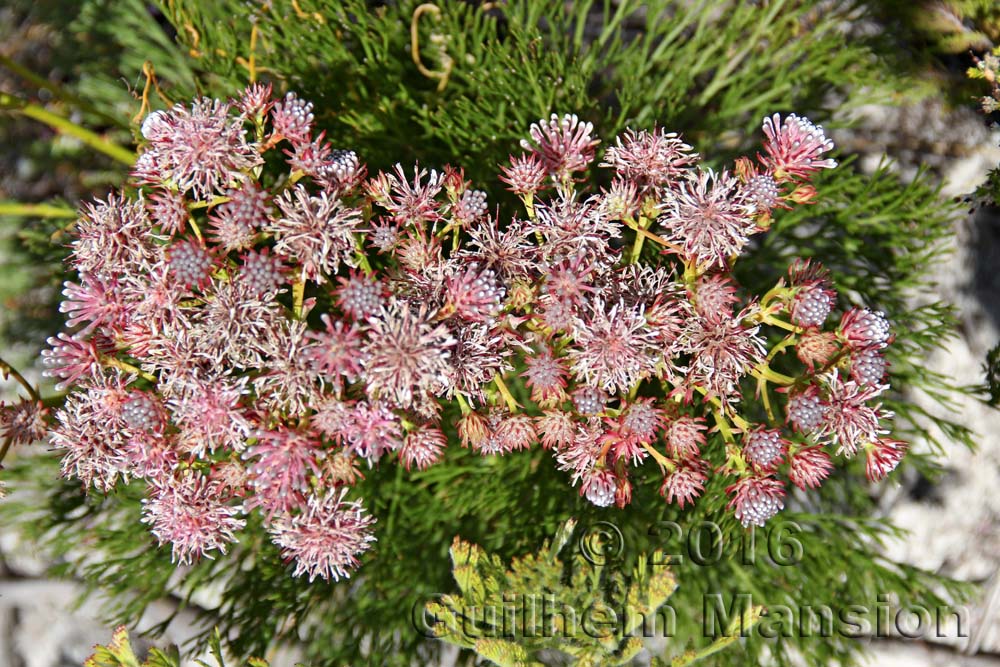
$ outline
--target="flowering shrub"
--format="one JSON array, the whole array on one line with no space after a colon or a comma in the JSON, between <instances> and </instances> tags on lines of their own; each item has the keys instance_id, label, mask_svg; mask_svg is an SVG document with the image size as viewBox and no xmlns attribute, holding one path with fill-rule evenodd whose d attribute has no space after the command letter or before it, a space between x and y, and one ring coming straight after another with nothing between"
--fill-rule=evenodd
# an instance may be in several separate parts
<instances>
[{"instance_id":1,"label":"flowering shrub","mask_svg":"<svg viewBox=\"0 0 1000 667\"><path fill-rule=\"evenodd\" d=\"M50 442L63 451L62 472L103 493L134 477L149 484L143 519L181 564L225 549L237 539L248 512L258 512L298 575L337 579L347 576L374 540L372 517L347 493L365 469L392 457L405 467L423 469L441 459L449 443L441 417L445 403L459 406L459 443L489 457L541 445L582 495L598 506L630 503L633 473L650 458L662 473L661 496L683 507L699 498L710 474L728 479L729 506L743 526L762 525L782 508L787 484L817 488L833 469L832 456L866 455L868 478L879 480L898 464L906 445L888 437L878 397L886 390L883 350L893 339L884 316L866 309L850 308L836 321L837 294L818 262L797 260L765 295L743 294L730 272L754 235L768 230L773 212L814 200L813 172L835 167L823 129L794 115L764 119L764 153L738 160L733 171L703 169L693 148L666 130L626 131L607 149L600 164L615 174L609 188L592 193L582 177L597 159L593 127L570 114L536 122L500 178L524 202L524 215L502 220L457 169L396 168L370 177L354 152L335 149L312 131L312 105L292 94L275 101L269 87L254 85L230 103L207 99L150 114L141 126L145 144L133 173L136 195L117 194L86 207L76 225L70 261L80 278L66 286L62 308L72 332L53 338L44 356L47 372L73 391L56 414ZM705 456L710 431L722 434L725 464L712 467Z\"/></svg>"}]
</instances>

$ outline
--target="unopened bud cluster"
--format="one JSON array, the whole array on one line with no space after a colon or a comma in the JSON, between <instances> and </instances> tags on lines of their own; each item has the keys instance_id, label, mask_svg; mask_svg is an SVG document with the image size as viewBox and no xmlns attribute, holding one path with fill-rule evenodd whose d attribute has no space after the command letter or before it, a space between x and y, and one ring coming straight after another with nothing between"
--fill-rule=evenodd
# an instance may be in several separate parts
<instances>
[{"instance_id":1,"label":"unopened bud cluster","mask_svg":"<svg viewBox=\"0 0 1000 667\"><path fill-rule=\"evenodd\" d=\"M348 575L374 540L373 520L349 490L367 467L392 463L424 470L461 445L491 457L543 446L583 496L599 506L630 504L633 474L643 465L659 468L666 502L693 503L712 474L726 477L732 511L746 525L761 525L782 508L787 484L816 488L831 471L834 455L867 454L869 477L880 479L897 464L905 446L887 438L878 397L886 390L883 351L892 338L883 315L853 308L836 317L838 297L820 265L796 261L768 294L746 294L730 271L752 236L767 230L774 212L815 198L810 176L834 165L823 130L798 116L765 118L763 152L728 171L702 169L692 147L665 130L627 131L604 152L602 166L614 172L610 188L594 193L583 184L600 144L591 125L570 114L537 122L500 177L525 204L518 215L497 215L457 168L402 167L371 175L355 153L336 149L313 131L313 107L291 93L276 101L267 87L253 86L235 101L202 100L149 115L142 127L145 143L134 173L135 194L117 194L86 207L75 228L70 262L79 275L64 291L71 332L54 337L44 359L51 375L72 389L49 437L63 453L63 472L102 492L137 477L149 485L143 519L182 563L223 550L238 538L248 513L256 511L299 575L337 579ZM456 419L460 442L448 443L441 420Z\"/></svg>"}]
</instances>

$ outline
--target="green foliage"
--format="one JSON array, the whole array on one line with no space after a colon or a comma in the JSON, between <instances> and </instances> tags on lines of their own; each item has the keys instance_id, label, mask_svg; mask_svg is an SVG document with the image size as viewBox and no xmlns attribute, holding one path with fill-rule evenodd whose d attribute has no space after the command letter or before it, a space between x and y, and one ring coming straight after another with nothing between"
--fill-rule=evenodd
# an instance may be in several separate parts
<instances>
[{"instance_id":1,"label":"green foliage","mask_svg":"<svg viewBox=\"0 0 1000 667\"><path fill-rule=\"evenodd\" d=\"M652 619L677 586L659 551L652 557L661 567L652 567L645 556L639 557L639 564L630 579L605 564L601 545L597 545L597 558L577 552L571 562L565 564L557 558L574 532L576 521L570 520L561 528L552 545L546 543L535 553L513 561L508 571L499 557L486 554L481 548L456 538L450 550L454 576L461 594L447 595L427 605L436 638L470 649L501 667L530 664L537 666L539 653L552 649L566 654L579 666L628 664L644 646L634 633L645 619ZM547 615L544 606L555 613Z\"/></svg>"},{"instance_id":2,"label":"green foliage","mask_svg":"<svg viewBox=\"0 0 1000 667\"><path fill-rule=\"evenodd\" d=\"M134 651L125 626L120 626L114 630L110 644L96 646L94 654L84 663L84 667L180 667L181 661L179 650L176 646L170 647L166 652L152 647L144 661L140 662ZM220 635L216 629L209 641L209 649L214 660L213 665L199 659L194 662L202 667L226 667L222 652ZM245 663L247 667L270 667L268 662L258 658L249 658Z\"/></svg>"},{"instance_id":3,"label":"green foliage","mask_svg":"<svg viewBox=\"0 0 1000 667\"><path fill-rule=\"evenodd\" d=\"M627 126L676 130L717 166L756 144L762 115L788 109L827 122L834 111L913 86L897 69L897 54L874 50L885 42L850 35L841 28L865 8L816 0L572 3L551 0L504 4L487 12L468 3L446 2L417 16L417 46L424 74L412 57L410 31L418 3L411 0L371 9L361 0L275 0L248 8L243 0L160 0L177 41L135 2L87 1L79 5L77 38L107 35L107 58L81 59L71 89L101 112L84 118L124 144L139 103L118 81L120 76L140 87L142 62L151 60L166 96L177 101L196 93L230 97L254 74L316 102L317 121L335 145L352 148L375 170L396 163L457 164L501 206L509 202L495 173L533 121L554 111L578 113L609 138ZM819 494L792 498L782 520L754 540L724 510L725 494L718 481L692 509L666 505L656 492L656 474L636 481L633 503L627 510L599 509L580 499L541 449L493 459L451 446L442 462L423 472L408 474L398 467L369 470L357 489L379 521L377 546L352 581L330 584L294 579L260 525L252 522L230 555L197 563L180 576L139 519L141 489L134 485L106 497L84 495L77 485L58 481L58 461L51 455L21 456L3 476L26 493L0 504L0 520L47 549L60 563L56 573L81 576L109 599L108 617L132 625L156 599L171 598L184 608L204 586L221 590L219 602L201 612L204 645L218 626L229 650L240 656L258 655L282 641L300 643L313 665L433 663L440 647L412 628L412 610L452 589L447 548L456 532L480 547L494 582L522 576L544 556L525 557L508 570L498 563L536 549L572 515L584 526L611 520L621 532L625 545L617 571L642 572L641 554L672 553L671 571L682 584L668 601L677 611L677 637L692 638L691 655L706 655L715 638L702 636L705 596L720 595L727 609L740 594L751 594L754 606L822 605L837 601L873 606L879 595L932 607L960 599L968 588L879 556L879 545L899 533L883 521L869 519L876 501L856 470L838 470ZM866 177L848 160L817 179L817 204L776 215L773 228L739 266L739 280L750 291L771 285L793 257L818 257L851 300L884 310L898 333L891 367L898 435L928 438L938 446L973 443L968 429L944 416L961 393L922 364L928 352L946 342L955 324L945 304L920 302L955 211L923 174L904 185L885 167ZM754 633L712 657L715 665L853 664L862 646L846 637L769 637ZM65 249L50 242L65 221L37 218L18 230L41 262L31 280L57 286L63 278L58 262ZM941 411L928 415L902 397L915 389L937 398ZM903 463L933 475L934 459L910 455ZM582 580L559 579L560 593L579 595ZM789 531L798 545L791 560L773 548L788 544ZM124 129L108 129L102 115L120 119ZM690 535L700 534L700 555L692 556ZM479 646L483 654L513 647Z\"/></svg>"},{"instance_id":4,"label":"green foliage","mask_svg":"<svg viewBox=\"0 0 1000 667\"><path fill-rule=\"evenodd\" d=\"M849 105L866 102L865 88L892 81L891 73L879 69L863 39L848 39L839 23L851 15L849 7L827 9L821 21L815 15L819 3L774 0L762 8L743 2L686 3L670 1L613 3L540 1L508 4L487 12L470 3L448 2L417 16L417 49L427 69L449 72L445 85L422 74L412 57L410 30L419 2L407 0L370 11L363 0L276 0L248 16L239 0L205 3L192 0L167 0L162 6L183 39L198 50L197 63L231 82L224 95L246 80L249 34L257 26L256 67L262 77L273 78L316 103L318 121L334 144L354 149L372 168L385 168L395 163L460 164L471 178L497 194L496 167L515 147L531 122L554 113L574 112L595 123L596 135L611 138L627 127L661 126L684 131L689 144L725 146L724 158L740 151L764 114L783 109L818 110L827 96L852 88ZM446 66L425 53L442 49L447 55Z\"/></svg>"},{"instance_id":5,"label":"green foliage","mask_svg":"<svg viewBox=\"0 0 1000 667\"><path fill-rule=\"evenodd\" d=\"M570 519L561 527L551 545L547 542L535 553L515 559L508 570L499 557L484 552L480 547L456 538L450 550L454 576L461 593L444 596L427 604L427 630L439 639L466 648L499 667L540 667L557 654L577 667L629 665L645 647L642 638L654 634L658 612L678 586L662 551L639 555L631 576L625 576L608 558L618 537L616 533L584 535L570 562L558 558L576 532L577 521ZM721 637L702 650L687 650L668 663L674 667L689 665L728 646L758 621L764 608L751 606L731 623ZM657 656L653 664L668 664ZM661 625L671 622L664 616Z\"/></svg>"}]
</instances>

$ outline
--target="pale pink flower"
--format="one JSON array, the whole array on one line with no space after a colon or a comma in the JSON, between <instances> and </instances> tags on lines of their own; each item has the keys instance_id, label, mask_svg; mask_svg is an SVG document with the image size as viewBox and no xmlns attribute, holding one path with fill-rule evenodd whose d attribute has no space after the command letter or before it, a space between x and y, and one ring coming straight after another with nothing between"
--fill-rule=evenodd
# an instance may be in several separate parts
<instances>
[{"instance_id":1,"label":"pale pink flower","mask_svg":"<svg viewBox=\"0 0 1000 667\"><path fill-rule=\"evenodd\" d=\"M690 319L683 335L683 347L692 357L687 381L704 387L712 395L728 401L737 398L737 385L740 379L765 359L766 349L763 340L758 336L759 327L744 325L744 321L752 310L748 308L736 315L714 319L697 316Z\"/></svg>"},{"instance_id":2,"label":"pale pink flower","mask_svg":"<svg viewBox=\"0 0 1000 667\"><path fill-rule=\"evenodd\" d=\"M841 350L842 346L834 332L811 329L804 330L795 346L796 357L812 372L818 367L823 368L827 367Z\"/></svg>"},{"instance_id":3,"label":"pale pink flower","mask_svg":"<svg viewBox=\"0 0 1000 667\"><path fill-rule=\"evenodd\" d=\"M71 328L83 324L87 324L78 334L85 334L102 327L117 328L125 321L125 306L118 292L116 281L112 279L105 282L99 278L81 273L80 284L64 282L63 299L59 307L60 312L67 314L66 326Z\"/></svg>"},{"instance_id":4,"label":"pale pink flower","mask_svg":"<svg viewBox=\"0 0 1000 667\"><path fill-rule=\"evenodd\" d=\"M345 415L336 439L350 452L368 461L372 466L386 453L399 450L403 440L402 428L399 418L385 406L379 403L371 403L362 401L352 405Z\"/></svg>"},{"instance_id":5,"label":"pale pink flower","mask_svg":"<svg viewBox=\"0 0 1000 667\"><path fill-rule=\"evenodd\" d=\"M887 387L886 385L870 386L862 386L852 380L844 381L835 370L827 379L828 393L828 408L825 412L823 421L820 427L820 435L829 438L831 443L838 446L838 453L852 456L861 444L876 440L880 435L879 416L879 405L872 406L868 403L881 394Z\"/></svg>"},{"instance_id":6,"label":"pale pink flower","mask_svg":"<svg viewBox=\"0 0 1000 667\"><path fill-rule=\"evenodd\" d=\"M161 233L172 236L185 232L189 216L186 200L183 194L171 189L158 189L151 195L147 208L152 221L159 225Z\"/></svg>"},{"instance_id":7,"label":"pale pink flower","mask_svg":"<svg viewBox=\"0 0 1000 667\"><path fill-rule=\"evenodd\" d=\"M572 392L573 403L580 415L597 415L603 412L609 398L607 393L602 388L584 385L579 387Z\"/></svg>"},{"instance_id":8,"label":"pale pink flower","mask_svg":"<svg viewBox=\"0 0 1000 667\"><path fill-rule=\"evenodd\" d=\"M770 429L764 426L757 426L744 433L742 453L748 463L763 471L771 471L781 462L787 449L787 442L782 436L781 429Z\"/></svg>"},{"instance_id":9,"label":"pale pink flower","mask_svg":"<svg viewBox=\"0 0 1000 667\"><path fill-rule=\"evenodd\" d=\"M719 173L707 169L667 191L661 204L663 213L658 220L665 230L666 239L681 246L686 258L709 268L726 268L731 257L740 253L757 227L753 219L754 205L745 199L737 180L726 171Z\"/></svg>"},{"instance_id":10,"label":"pale pink flower","mask_svg":"<svg viewBox=\"0 0 1000 667\"><path fill-rule=\"evenodd\" d=\"M664 439L667 451L671 456L680 460L693 459L699 456L701 448L706 445L706 428L704 418L687 415L681 415L667 421L664 431Z\"/></svg>"},{"instance_id":11,"label":"pale pink flower","mask_svg":"<svg viewBox=\"0 0 1000 667\"><path fill-rule=\"evenodd\" d=\"M204 288L210 279L215 267L215 261L210 252L202 245L195 241L178 241L169 246L167 253L167 264L171 275L177 283L185 287L195 287Z\"/></svg>"},{"instance_id":12,"label":"pale pink flower","mask_svg":"<svg viewBox=\"0 0 1000 667\"><path fill-rule=\"evenodd\" d=\"M836 292L830 288L828 274L822 267L809 261L796 260L789 269L789 281L793 293L790 310L792 322L803 327L819 327L824 324L836 301Z\"/></svg>"},{"instance_id":13,"label":"pale pink flower","mask_svg":"<svg viewBox=\"0 0 1000 667\"><path fill-rule=\"evenodd\" d=\"M688 459L678 464L676 468L665 475L659 492L669 504L676 501L680 508L684 508L686 504L691 504L702 494L707 477L705 473L705 464L699 459Z\"/></svg>"},{"instance_id":14,"label":"pale pink flower","mask_svg":"<svg viewBox=\"0 0 1000 667\"><path fill-rule=\"evenodd\" d=\"M481 264L495 271L503 283L510 284L519 279L524 279L533 273L537 267L537 250L530 242L531 231L517 221L511 222L503 231L493 218L488 218L483 224L474 225L468 230L469 242L461 254L475 260L479 260Z\"/></svg>"},{"instance_id":15,"label":"pale pink flower","mask_svg":"<svg viewBox=\"0 0 1000 667\"><path fill-rule=\"evenodd\" d=\"M878 349L883 349L892 341L893 337L890 331L889 324L883 313L859 308L854 308L844 313L838 331L842 337L853 350L862 350L871 348Z\"/></svg>"},{"instance_id":16,"label":"pale pink flower","mask_svg":"<svg viewBox=\"0 0 1000 667\"><path fill-rule=\"evenodd\" d=\"M542 188L546 177L546 168L541 159L535 153L523 154L517 157L510 156L510 166L501 166L502 176L498 179L509 186L507 189L519 195L533 195Z\"/></svg>"},{"instance_id":17,"label":"pale pink flower","mask_svg":"<svg viewBox=\"0 0 1000 667\"><path fill-rule=\"evenodd\" d=\"M447 444L447 439L440 429L431 425L425 425L412 430L407 434L399 451L399 457L408 471L414 466L419 470L425 470L440 459Z\"/></svg>"},{"instance_id":18,"label":"pale pink flower","mask_svg":"<svg viewBox=\"0 0 1000 667\"><path fill-rule=\"evenodd\" d=\"M253 429L241 403L248 392L245 378L234 380L226 378L189 380L183 388L183 394L170 398L168 404L173 419L179 429L178 439L182 448L196 456L201 457L217 451L227 451L242 452Z\"/></svg>"},{"instance_id":19,"label":"pale pink flower","mask_svg":"<svg viewBox=\"0 0 1000 667\"><path fill-rule=\"evenodd\" d=\"M850 357L850 377L862 385L881 385L886 375L888 364L882 352L875 348L853 351Z\"/></svg>"},{"instance_id":20,"label":"pale pink flower","mask_svg":"<svg viewBox=\"0 0 1000 667\"><path fill-rule=\"evenodd\" d=\"M273 105L272 94L272 84L252 83L245 88L236 104L237 108L245 115L252 118L265 115Z\"/></svg>"},{"instance_id":21,"label":"pale pink flower","mask_svg":"<svg viewBox=\"0 0 1000 667\"><path fill-rule=\"evenodd\" d=\"M352 267L357 266L355 233L363 231L361 213L356 209L346 207L340 200L331 198L325 191L313 196L299 183L293 188L282 193L275 201L281 213L276 220L266 223L265 230L274 235L275 241L274 251L279 255L286 257L299 264L301 279L324 283L329 275L335 274L341 263Z\"/></svg>"},{"instance_id":22,"label":"pale pink flower","mask_svg":"<svg viewBox=\"0 0 1000 667\"><path fill-rule=\"evenodd\" d=\"M418 225L428 222L435 222L441 219L441 205L434 199L442 191L444 174L435 170L421 169L417 164L412 180L407 179L402 165L395 164L394 173L388 176L390 186L387 199L381 204L393 215L400 226Z\"/></svg>"},{"instance_id":23,"label":"pale pink flower","mask_svg":"<svg viewBox=\"0 0 1000 667\"><path fill-rule=\"evenodd\" d=\"M429 395L442 391L446 384L449 371L449 356L455 340L443 325L433 323L425 310L414 311L404 304L396 302L384 309L381 316L370 321L370 329L365 347L363 364L368 382L368 395L390 401L402 408L410 408L425 402Z\"/></svg>"},{"instance_id":24,"label":"pale pink flower","mask_svg":"<svg viewBox=\"0 0 1000 667\"><path fill-rule=\"evenodd\" d=\"M446 307L451 307L458 316L469 321L482 322L491 320L499 314L507 290L499 283L495 272L490 269L480 269L476 263L472 263L445 279L445 287Z\"/></svg>"},{"instance_id":25,"label":"pale pink flower","mask_svg":"<svg viewBox=\"0 0 1000 667\"><path fill-rule=\"evenodd\" d=\"M334 149L329 154L324 162L316 168L314 178L327 189L338 194L342 194L352 190L362 183L367 173L367 167L361 163L356 153L350 150Z\"/></svg>"},{"instance_id":26,"label":"pale pink flower","mask_svg":"<svg viewBox=\"0 0 1000 667\"><path fill-rule=\"evenodd\" d=\"M794 430L804 433L811 433L817 430L823 422L829 406L822 398L819 387L815 385L810 385L803 390L790 393L786 410L787 420Z\"/></svg>"},{"instance_id":27,"label":"pale pink flower","mask_svg":"<svg viewBox=\"0 0 1000 667\"><path fill-rule=\"evenodd\" d=\"M571 444L576 436L577 424L573 419L571 414L560 410L551 410L545 412L543 416L536 418L535 424L543 449L560 449Z\"/></svg>"},{"instance_id":28,"label":"pale pink flower","mask_svg":"<svg viewBox=\"0 0 1000 667\"><path fill-rule=\"evenodd\" d=\"M246 179L240 186L227 192L228 200L215 207L209 217L208 237L226 252L246 249L253 246L257 234L269 220L268 193L250 179Z\"/></svg>"},{"instance_id":29,"label":"pale pink flower","mask_svg":"<svg viewBox=\"0 0 1000 667\"><path fill-rule=\"evenodd\" d=\"M647 327L642 312L627 308L621 303L615 304L607 313L603 302L596 300L586 320L577 318L572 326L573 342L567 349L566 354L577 377L588 384L601 387L609 392L628 392L630 388L642 379L652 375L661 357L660 348L652 330Z\"/></svg>"},{"instance_id":30,"label":"pale pink flower","mask_svg":"<svg viewBox=\"0 0 1000 667\"><path fill-rule=\"evenodd\" d=\"M551 349L544 345L537 354L528 356L524 358L526 369L522 376L526 378L525 383L531 390L531 399L540 405L551 406L559 403L566 398L567 373L560 359L553 356Z\"/></svg>"},{"instance_id":31,"label":"pale pink flower","mask_svg":"<svg viewBox=\"0 0 1000 667\"><path fill-rule=\"evenodd\" d=\"M376 537L371 533L375 519L366 515L360 501L344 501L347 489L332 489L319 496L310 495L301 512L296 514L283 513L275 517L268 529L275 544L282 548L282 556L295 562L294 576L308 575L310 583L317 577L337 581L350 576L351 571L359 565L358 557L370 548Z\"/></svg>"},{"instance_id":32,"label":"pale pink flower","mask_svg":"<svg viewBox=\"0 0 1000 667\"><path fill-rule=\"evenodd\" d=\"M133 173L140 181L156 185L169 183L177 186L181 192L192 191L195 196L206 197L221 191L245 171L264 162L253 145L247 142L242 119L231 117L229 103L204 98L194 102L190 109L178 104L168 111L157 112L149 126L143 123L144 135L149 141L141 159Z\"/></svg>"},{"instance_id":33,"label":"pale pink flower","mask_svg":"<svg viewBox=\"0 0 1000 667\"><path fill-rule=\"evenodd\" d=\"M698 161L699 157L693 150L691 146L683 142L676 133L666 132L661 128L656 128L651 132L645 130L635 131L627 128L624 133L616 138L616 144L608 148L600 166L613 168L619 178L626 180L635 184L645 193L649 192L657 196L661 194L664 188Z\"/></svg>"},{"instance_id":34,"label":"pale pink flower","mask_svg":"<svg viewBox=\"0 0 1000 667\"><path fill-rule=\"evenodd\" d=\"M301 351L303 355L310 361L314 369L331 382L340 392L345 381L350 382L358 378L362 368L362 345L363 341L360 329L355 325L339 320L334 321L329 314L322 314L321 319L325 327L324 331L310 331L305 334L310 343Z\"/></svg>"},{"instance_id":35,"label":"pale pink flower","mask_svg":"<svg viewBox=\"0 0 1000 667\"><path fill-rule=\"evenodd\" d=\"M866 445L866 476L870 481L875 482L884 479L890 472L896 468L908 449L905 442L889 438L879 438Z\"/></svg>"},{"instance_id":36,"label":"pale pink flower","mask_svg":"<svg viewBox=\"0 0 1000 667\"><path fill-rule=\"evenodd\" d=\"M289 91L281 101L274 104L271 113L272 126L277 134L296 144L309 141L314 118L313 109L313 104L298 97L296 93Z\"/></svg>"},{"instance_id":37,"label":"pale pink flower","mask_svg":"<svg viewBox=\"0 0 1000 667\"><path fill-rule=\"evenodd\" d=\"M270 249L265 247L259 251L250 251L242 256L242 265L237 275L237 279L246 287L249 293L257 297L276 294L287 281L288 268L279 257L270 254Z\"/></svg>"},{"instance_id":38,"label":"pale pink flower","mask_svg":"<svg viewBox=\"0 0 1000 667\"><path fill-rule=\"evenodd\" d=\"M824 450L822 446L803 447L789 456L789 480L801 489L812 488L818 488L829 475L834 466L830 457Z\"/></svg>"},{"instance_id":39,"label":"pale pink flower","mask_svg":"<svg viewBox=\"0 0 1000 667\"><path fill-rule=\"evenodd\" d=\"M785 495L784 487L780 481L772 477L745 477L725 490L732 497L727 507L734 510L735 515L745 528L751 526L763 527L767 521L784 508L783 499Z\"/></svg>"},{"instance_id":40,"label":"pale pink flower","mask_svg":"<svg viewBox=\"0 0 1000 667\"><path fill-rule=\"evenodd\" d=\"M79 273L102 278L109 278L133 271L139 271L158 260L158 253L153 243L152 224L141 201L128 199L123 193L111 194L106 201L97 201L84 207L72 231L73 237L71 254L73 266Z\"/></svg>"},{"instance_id":41,"label":"pale pink flower","mask_svg":"<svg viewBox=\"0 0 1000 667\"><path fill-rule=\"evenodd\" d=\"M790 113L783 121L777 113L763 120L763 130L767 140L764 145L766 155L760 158L779 181L791 178L808 178L814 170L835 168L838 164L832 159L820 159L823 154L833 149L833 142L825 136L823 129L805 118Z\"/></svg>"},{"instance_id":42,"label":"pale pink flower","mask_svg":"<svg viewBox=\"0 0 1000 667\"><path fill-rule=\"evenodd\" d=\"M601 468L594 468L582 475L582 482L579 494L598 507L609 507L614 503L618 485L617 478L612 470Z\"/></svg>"},{"instance_id":43,"label":"pale pink flower","mask_svg":"<svg viewBox=\"0 0 1000 667\"><path fill-rule=\"evenodd\" d=\"M48 377L61 378L55 387L61 391L73 385L81 384L81 380L94 376L100 372L102 356L111 352L113 348L107 340L99 337L85 338L74 336L61 332L55 337L50 337L47 342L50 348L41 352L43 364L46 369L42 374Z\"/></svg>"},{"instance_id":44,"label":"pale pink flower","mask_svg":"<svg viewBox=\"0 0 1000 667\"><path fill-rule=\"evenodd\" d=\"M289 512L302 506L310 490L309 479L311 475L321 476L320 463L324 457L324 452L319 441L309 433L291 429L279 424L275 430L260 430L255 433L256 442L244 452L243 459L247 461L254 495L248 502L249 507L262 506L270 518L275 512Z\"/></svg>"},{"instance_id":45,"label":"pale pink flower","mask_svg":"<svg viewBox=\"0 0 1000 667\"><path fill-rule=\"evenodd\" d=\"M382 308L384 301L384 285L375 277L352 271L348 276L337 277L341 285L335 290L337 297L337 303L341 310L351 318L357 320L365 320L377 314Z\"/></svg>"},{"instance_id":46,"label":"pale pink flower","mask_svg":"<svg viewBox=\"0 0 1000 667\"><path fill-rule=\"evenodd\" d=\"M236 534L245 526L245 519L239 518L240 508L229 505L215 484L195 473L189 473L178 479L166 480L151 486L149 497L143 500L143 512L142 521L150 525L150 529L161 545L171 544L172 560L182 565L188 565L203 557L212 558L211 552L217 550L225 555L228 545L237 542Z\"/></svg>"},{"instance_id":47,"label":"pale pink flower","mask_svg":"<svg viewBox=\"0 0 1000 667\"><path fill-rule=\"evenodd\" d=\"M0 442L7 439L13 444L28 444L43 439L48 429L46 418L49 412L42 402L27 399L23 399L15 403L6 405L0 400Z\"/></svg>"},{"instance_id":48,"label":"pale pink flower","mask_svg":"<svg viewBox=\"0 0 1000 667\"><path fill-rule=\"evenodd\" d=\"M733 306L739 302L739 298L736 294L737 286L726 274L713 274L700 277L696 284L694 296L695 310L703 317L711 319L731 318Z\"/></svg>"},{"instance_id":49,"label":"pale pink flower","mask_svg":"<svg viewBox=\"0 0 1000 667\"><path fill-rule=\"evenodd\" d=\"M521 147L535 154L542 162L547 172L559 182L566 182L574 172L585 170L594 159L595 148L600 141L592 136L593 126L591 122L583 122L574 114L566 114L561 117L553 113L548 120L541 120L532 124L529 130L531 141L521 139Z\"/></svg>"},{"instance_id":50,"label":"pale pink flower","mask_svg":"<svg viewBox=\"0 0 1000 667\"><path fill-rule=\"evenodd\" d=\"M487 430L486 437L472 447L484 455L491 454L506 454L513 451L527 449L534 443L537 437L531 417L523 414L512 415L503 410L497 409L490 412L486 421Z\"/></svg>"}]
</instances>

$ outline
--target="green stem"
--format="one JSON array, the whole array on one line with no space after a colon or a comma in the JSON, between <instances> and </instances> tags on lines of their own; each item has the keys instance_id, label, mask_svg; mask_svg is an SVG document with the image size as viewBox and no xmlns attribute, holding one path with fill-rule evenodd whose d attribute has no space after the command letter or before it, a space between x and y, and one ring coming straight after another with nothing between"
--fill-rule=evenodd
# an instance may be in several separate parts
<instances>
[{"instance_id":1,"label":"green stem","mask_svg":"<svg viewBox=\"0 0 1000 667\"><path fill-rule=\"evenodd\" d=\"M105 365L119 369L130 373L134 373L154 384L158 381L156 377L150 373L143 371L139 368L131 364L112 357L105 357L103 361Z\"/></svg>"},{"instance_id":2,"label":"green stem","mask_svg":"<svg viewBox=\"0 0 1000 667\"><path fill-rule=\"evenodd\" d=\"M653 457L661 467L671 472L676 469L676 464L658 451L650 444L641 443L643 449Z\"/></svg>"},{"instance_id":3,"label":"green stem","mask_svg":"<svg viewBox=\"0 0 1000 667\"><path fill-rule=\"evenodd\" d=\"M30 103L25 100L5 93L0 93L0 108L14 111L45 124L58 132L74 137L86 145L118 161L131 166L137 158L133 152L116 144L85 128L36 104Z\"/></svg>"},{"instance_id":4,"label":"green stem","mask_svg":"<svg viewBox=\"0 0 1000 667\"><path fill-rule=\"evenodd\" d=\"M2 464L6 456L10 449L13 442L13 436L9 436L4 439L4 443L0 447L0 470L4 469Z\"/></svg>"},{"instance_id":5,"label":"green stem","mask_svg":"<svg viewBox=\"0 0 1000 667\"><path fill-rule=\"evenodd\" d=\"M121 119L110 115L98 109L83 99L68 91L63 87L44 78L8 57L0 53L0 66L4 67L27 81L33 85L51 92L54 96L70 105L89 113L100 117L106 121L123 129L128 129L128 124Z\"/></svg>"},{"instance_id":6,"label":"green stem","mask_svg":"<svg viewBox=\"0 0 1000 667\"><path fill-rule=\"evenodd\" d=\"M32 204L16 202L0 202L0 216L17 216L47 218L60 218L75 219L78 213L73 209L62 206L50 204Z\"/></svg>"},{"instance_id":7,"label":"green stem","mask_svg":"<svg viewBox=\"0 0 1000 667\"><path fill-rule=\"evenodd\" d=\"M14 378L28 393L32 400L37 401L42 401L38 392L16 368L2 358L0 358L0 377L5 379L9 376Z\"/></svg>"},{"instance_id":8,"label":"green stem","mask_svg":"<svg viewBox=\"0 0 1000 667\"><path fill-rule=\"evenodd\" d=\"M768 381L783 386L790 386L796 383L796 379L786 375L777 372L773 370L765 364L762 364L755 369L750 374L759 379L763 378Z\"/></svg>"},{"instance_id":9,"label":"green stem","mask_svg":"<svg viewBox=\"0 0 1000 667\"><path fill-rule=\"evenodd\" d=\"M671 667L685 667L719 652L749 633L749 629L757 623L764 610L763 606L749 606L741 616L735 619L724 635L716 640L710 645L699 650L690 650L681 655L674 658L671 662Z\"/></svg>"},{"instance_id":10,"label":"green stem","mask_svg":"<svg viewBox=\"0 0 1000 667\"><path fill-rule=\"evenodd\" d=\"M300 278L294 282L292 287L293 291L293 311L295 315L295 318L301 320L303 316L304 295L305 283L304 279Z\"/></svg>"},{"instance_id":11,"label":"green stem","mask_svg":"<svg viewBox=\"0 0 1000 667\"><path fill-rule=\"evenodd\" d=\"M500 375L496 374L494 378L495 383L501 395L504 399L511 413L516 413L519 406Z\"/></svg>"},{"instance_id":12,"label":"green stem","mask_svg":"<svg viewBox=\"0 0 1000 667\"><path fill-rule=\"evenodd\" d=\"M637 232L635 241L632 249L629 263L633 264L638 262L641 252L645 237L643 234ZM637 224L639 228L645 229L646 225L646 219L641 216Z\"/></svg>"}]
</instances>

